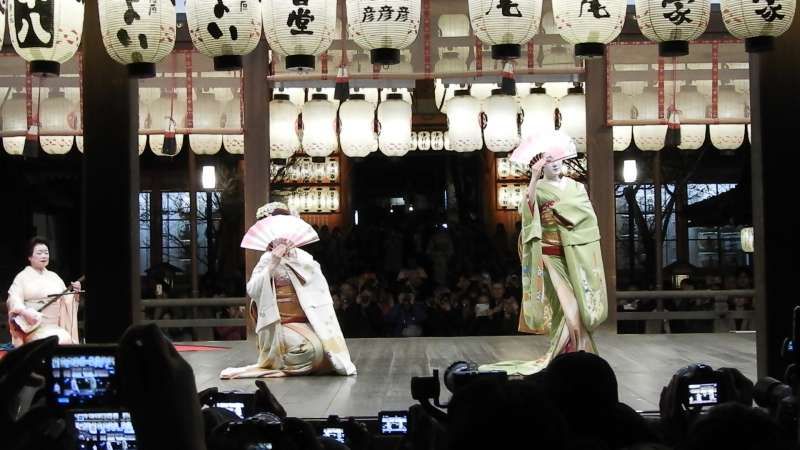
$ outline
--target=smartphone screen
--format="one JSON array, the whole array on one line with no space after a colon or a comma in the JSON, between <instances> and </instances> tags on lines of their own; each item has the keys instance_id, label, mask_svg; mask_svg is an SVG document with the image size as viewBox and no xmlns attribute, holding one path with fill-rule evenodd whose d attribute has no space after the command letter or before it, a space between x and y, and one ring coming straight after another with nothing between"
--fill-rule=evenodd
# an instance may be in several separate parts
<instances>
[{"instance_id":1,"label":"smartphone screen","mask_svg":"<svg viewBox=\"0 0 800 450\"><path fill-rule=\"evenodd\" d=\"M216 392L211 399L210 406L212 406L227 409L243 419L252 416L254 413L253 408L254 396L252 393L236 392Z\"/></svg>"},{"instance_id":2,"label":"smartphone screen","mask_svg":"<svg viewBox=\"0 0 800 450\"><path fill-rule=\"evenodd\" d=\"M48 397L50 404L68 408L82 408L105 407L119 405L116 389L116 346L62 346L57 348L54 354L49 359L48 384Z\"/></svg>"},{"instance_id":3,"label":"smartphone screen","mask_svg":"<svg viewBox=\"0 0 800 450\"><path fill-rule=\"evenodd\" d=\"M386 411L379 412L379 419L382 435L404 435L408 433L408 416L406 411L396 411L392 412Z\"/></svg>"},{"instance_id":4,"label":"smartphone screen","mask_svg":"<svg viewBox=\"0 0 800 450\"><path fill-rule=\"evenodd\" d=\"M328 427L324 428L323 427L322 436L334 439L341 443L345 443L345 437L346 439L345 433L343 428L339 427Z\"/></svg>"},{"instance_id":5,"label":"smartphone screen","mask_svg":"<svg viewBox=\"0 0 800 450\"><path fill-rule=\"evenodd\" d=\"M689 384L688 389L688 406L696 406L715 405L719 402L718 391L718 383L703 383L701 384Z\"/></svg>"},{"instance_id":6,"label":"smartphone screen","mask_svg":"<svg viewBox=\"0 0 800 450\"><path fill-rule=\"evenodd\" d=\"M247 445L246 450L272 450L273 448L272 443L262 442L260 443L252 443Z\"/></svg>"},{"instance_id":7,"label":"smartphone screen","mask_svg":"<svg viewBox=\"0 0 800 450\"><path fill-rule=\"evenodd\" d=\"M129 412L123 411L93 411L91 412L76 412L71 414L71 418L75 440L75 449L81 450L136 449L136 438Z\"/></svg>"}]
</instances>

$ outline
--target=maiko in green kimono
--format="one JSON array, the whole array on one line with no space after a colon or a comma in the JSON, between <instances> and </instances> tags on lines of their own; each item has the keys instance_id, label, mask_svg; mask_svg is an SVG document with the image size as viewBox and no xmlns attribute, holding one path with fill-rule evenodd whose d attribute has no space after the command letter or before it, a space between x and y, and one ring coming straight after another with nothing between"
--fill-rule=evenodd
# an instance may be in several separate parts
<instances>
[{"instance_id":1,"label":"maiko in green kimono","mask_svg":"<svg viewBox=\"0 0 800 450\"><path fill-rule=\"evenodd\" d=\"M608 306L597 219L583 184L561 175L562 162L545 157L532 164L532 178L524 201L520 202L519 210L522 220L519 248L522 267L522 308L519 320L519 331L528 333L550 335L550 345L546 355L534 361L511 361L482 366L480 370L503 370L511 374L525 375L535 373L547 366L551 359L562 353L578 351L598 352L591 333L607 318ZM543 170L544 177L539 179Z\"/></svg>"}]
</instances>

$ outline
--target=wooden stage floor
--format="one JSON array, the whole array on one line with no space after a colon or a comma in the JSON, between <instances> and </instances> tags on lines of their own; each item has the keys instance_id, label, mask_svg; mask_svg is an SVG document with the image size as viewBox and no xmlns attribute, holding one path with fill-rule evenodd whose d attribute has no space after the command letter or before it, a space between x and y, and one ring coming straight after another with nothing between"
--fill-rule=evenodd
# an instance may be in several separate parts
<instances>
[{"instance_id":1,"label":"wooden stage floor","mask_svg":"<svg viewBox=\"0 0 800 450\"><path fill-rule=\"evenodd\" d=\"M549 341L543 336L503 336L496 337L414 338L351 339L347 342L359 375L353 377L319 376L267 379L268 386L290 415L305 418L322 418L334 413L342 417L357 416L375 416L381 410L405 409L415 403L410 396L410 380L412 376L429 376L434 368L440 369L440 376L451 361L471 360L480 364L504 360L535 359L545 352ZM601 355L609 361L617 374L620 400L640 411L658 410L658 400L662 387L677 369L694 362L702 362L714 367L736 367L752 380L756 379L755 333L646 335L618 335L601 331L595 335ZM198 390L214 386L224 390L237 390L251 391L255 389L254 380L219 380L218 375L223 368L253 363L256 359L254 342L240 341L208 342L208 344L230 347L226 350L181 353L194 368ZM449 393L442 383L442 401L447 401Z\"/></svg>"}]
</instances>

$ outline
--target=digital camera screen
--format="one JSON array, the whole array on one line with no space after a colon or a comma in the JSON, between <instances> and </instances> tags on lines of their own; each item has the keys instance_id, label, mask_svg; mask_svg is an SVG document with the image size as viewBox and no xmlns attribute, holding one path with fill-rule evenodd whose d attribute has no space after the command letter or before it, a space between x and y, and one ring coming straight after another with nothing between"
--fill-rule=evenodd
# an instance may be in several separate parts
<instances>
[{"instance_id":1,"label":"digital camera screen","mask_svg":"<svg viewBox=\"0 0 800 450\"><path fill-rule=\"evenodd\" d=\"M108 354L62 354L52 356L51 363L50 398L55 404L67 407L84 407L114 405L116 401L116 377L115 356Z\"/></svg>"},{"instance_id":2,"label":"digital camera screen","mask_svg":"<svg viewBox=\"0 0 800 450\"><path fill-rule=\"evenodd\" d=\"M76 449L81 450L133 450L137 448L133 426L128 412L119 411L111 412L89 412L73 413L72 418L76 440Z\"/></svg>"},{"instance_id":3,"label":"digital camera screen","mask_svg":"<svg viewBox=\"0 0 800 450\"><path fill-rule=\"evenodd\" d=\"M272 450L273 448L272 443L254 443L252 444L248 444L246 448L246 450Z\"/></svg>"},{"instance_id":4,"label":"digital camera screen","mask_svg":"<svg viewBox=\"0 0 800 450\"><path fill-rule=\"evenodd\" d=\"M222 408L232 412L241 418L245 419L244 411L245 407L244 403L240 402L226 402L222 401L214 403L214 407Z\"/></svg>"},{"instance_id":5,"label":"digital camera screen","mask_svg":"<svg viewBox=\"0 0 800 450\"><path fill-rule=\"evenodd\" d=\"M329 427L323 429L322 435L325 437L332 438L336 440L341 443L345 443L345 433L343 428L337 428Z\"/></svg>"},{"instance_id":6,"label":"digital camera screen","mask_svg":"<svg viewBox=\"0 0 800 450\"><path fill-rule=\"evenodd\" d=\"M702 384L689 384L688 388L689 392L688 397L688 405L692 406L695 405L716 405L718 402L718 383L704 383Z\"/></svg>"},{"instance_id":7,"label":"digital camera screen","mask_svg":"<svg viewBox=\"0 0 800 450\"><path fill-rule=\"evenodd\" d=\"M381 434L386 435L405 435L408 431L408 417L403 413L391 413L387 414L382 414L380 418L381 430Z\"/></svg>"}]
</instances>

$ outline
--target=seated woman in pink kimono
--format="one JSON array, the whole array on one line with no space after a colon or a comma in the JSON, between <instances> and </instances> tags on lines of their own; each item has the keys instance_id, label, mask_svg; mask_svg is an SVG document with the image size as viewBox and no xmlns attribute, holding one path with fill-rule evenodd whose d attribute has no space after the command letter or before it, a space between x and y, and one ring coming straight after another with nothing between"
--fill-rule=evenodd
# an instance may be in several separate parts
<instances>
[{"instance_id":1,"label":"seated woman in pink kimono","mask_svg":"<svg viewBox=\"0 0 800 450\"><path fill-rule=\"evenodd\" d=\"M9 318L9 326L12 337L12 344L17 347L34 340L45 338L51 336L58 336L60 344L79 344L77 315L78 303L78 294L64 294L40 312L38 310L53 298L53 294L59 294L66 291L66 285L56 273L46 270L49 263L49 247L47 241L42 238L36 237L30 240L28 255L29 265L17 274L8 292L7 306ZM80 281L71 282L70 288L74 291L80 291L81 287Z\"/></svg>"},{"instance_id":2,"label":"seated woman in pink kimono","mask_svg":"<svg viewBox=\"0 0 800 450\"><path fill-rule=\"evenodd\" d=\"M223 370L220 375L222 379L264 377L279 377L299 375L332 373L340 375L355 375L356 369L352 362L334 310L327 282L319 265L310 254L298 248L287 249L285 244L270 244L252 273L247 285L247 292L251 299L251 315L256 323L259 355L257 364ZM257 221L272 215L290 215L288 206L279 202L272 202L259 209L257 213Z\"/></svg>"}]
</instances>

